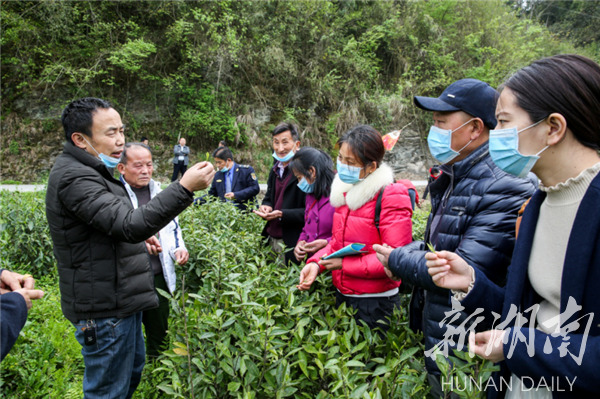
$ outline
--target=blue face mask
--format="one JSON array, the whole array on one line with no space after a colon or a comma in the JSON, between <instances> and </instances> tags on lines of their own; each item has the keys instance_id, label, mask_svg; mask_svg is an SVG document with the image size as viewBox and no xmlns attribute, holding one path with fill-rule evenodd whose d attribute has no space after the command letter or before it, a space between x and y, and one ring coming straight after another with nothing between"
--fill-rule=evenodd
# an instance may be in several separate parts
<instances>
[{"instance_id":1,"label":"blue face mask","mask_svg":"<svg viewBox=\"0 0 600 399\"><path fill-rule=\"evenodd\" d=\"M225 165L224 167L220 169L220 172L225 173L229 171L231 169Z\"/></svg>"},{"instance_id":2,"label":"blue face mask","mask_svg":"<svg viewBox=\"0 0 600 399\"><path fill-rule=\"evenodd\" d=\"M115 168L118 164L120 162L120 158L116 158L108 156L102 153L100 153L88 142L86 138L82 135L82 137L91 148L97 153L100 160L104 163L106 167L111 168Z\"/></svg>"},{"instance_id":3,"label":"blue face mask","mask_svg":"<svg viewBox=\"0 0 600 399\"><path fill-rule=\"evenodd\" d=\"M314 183L309 184L305 177L301 177L303 178L299 181L298 186L300 190L306 193L312 193L314 190Z\"/></svg>"},{"instance_id":4,"label":"blue face mask","mask_svg":"<svg viewBox=\"0 0 600 399\"><path fill-rule=\"evenodd\" d=\"M290 161L295 154L293 150L287 154L287 155L282 158L277 155L275 151L273 152L272 156L278 161L282 162L286 162Z\"/></svg>"},{"instance_id":5,"label":"blue face mask","mask_svg":"<svg viewBox=\"0 0 600 399\"><path fill-rule=\"evenodd\" d=\"M515 127L490 131L489 144L489 150L491 158L498 167L504 171L515 176L523 178L529 173L537 160L539 159L539 155L549 147L547 146L534 155L524 155L519 152L518 147L519 144L518 139L520 133L537 125L542 122L545 118L523 129L519 130Z\"/></svg>"},{"instance_id":6,"label":"blue face mask","mask_svg":"<svg viewBox=\"0 0 600 399\"><path fill-rule=\"evenodd\" d=\"M337 161L337 169L338 175L341 181L348 184L355 184L365 179L360 179L360 172L362 168L348 165L341 163L339 159Z\"/></svg>"},{"instance_id":7,"label":"blue face mask","mask_svg":"<svg viewBox=\"0 0 600 399\"><path fill-rule=\"evenodd\" d=\"M438 161L443 164L447 163L459 155L462 150L471 143L472 140L468 142L465 146L458 151L454 151L451 147L451 143L452 133L458 130L473 120L473 118L452 131L439 128L435 126L431 126L427 139L430 152L433 157Z\"/></svg>"},{"instance_id":8,"label":"blue face mask","mask_svg":"<svg viewBox=\"0 0 600 399\"><path fill-rule=\"evenodd\" d=\"M104 154L100 153L99 156L100 160L104 163L106 167L111 168L115 168L118 164L120 162L120 158L116 158L108 156Z\"/></svg>"}]
</instances>

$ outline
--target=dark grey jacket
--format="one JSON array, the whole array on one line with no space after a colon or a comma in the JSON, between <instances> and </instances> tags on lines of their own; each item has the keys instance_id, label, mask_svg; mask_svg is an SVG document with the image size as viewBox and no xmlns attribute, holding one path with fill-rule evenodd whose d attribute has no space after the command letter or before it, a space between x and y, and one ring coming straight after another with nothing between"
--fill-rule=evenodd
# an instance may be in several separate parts
<instances>
[{"instance_id":1,"label":"dark grey jacket","mask_svg":"<svg viewBox=\"0 0 600 399\"><path fill-rule=\"evenodd\" d=\"M174 164L178 164L179 162L179 156L183 156L184 165L188 166L189 160L189 156L190 150L188 146L182 146L178 144L174 146L174 158L172 159L172 163Z\"/></svg>"},{"instance_id":2,"label":"dark grey jacket","mask_svg":"<svg viewBox=\"0 0 600 399\"><path fill-rule=\"evenodd\" d=\"M517 178L504 172L496 166L489 155L487 143L479 147L465 159L450 166L443 165L444 172L430 187L432 208L425 235L425 242L432 243L436 250L446 250L455 252L476 268L483 271L490 280L500 285L504 284L507 268L510 263L515 240L515 224L518 211L522 205L534 192L538 180ZM423 331L426 351L431 349L443 339L449 325L459 327L469 316L464 312L451 323L439 324L446 316L445 312L451 310L450 291L436 286L428 273L424 256L427 249L421 240L393 250L389 260L389 268L396 275L415 286L411 300L410 327ZM429 372L440 373L434 361L426 356L426 367ZM433 217L438 211L441 216L432 228Z\"/></svg>"},{"instance_id":3,"label":"dark grey jacket","mask_svg":"<svg viewBox=\"0 0 600 399\"><path fill-rule=\"evenodd\" d=\"M133 208L122 183L113 176L100 160L67 142L62 154L58 157L49 177L46 198L46 213L54 246L54 254L57 260L62 309L66 318L73 322L83 319L110 317L123 318L158 305L158 299L154 291L153 275L148 254L143 241L156 233L189 205L193 200L192 195L176 181L147 204L137 209Z\"/></svg>"}]
</instances>

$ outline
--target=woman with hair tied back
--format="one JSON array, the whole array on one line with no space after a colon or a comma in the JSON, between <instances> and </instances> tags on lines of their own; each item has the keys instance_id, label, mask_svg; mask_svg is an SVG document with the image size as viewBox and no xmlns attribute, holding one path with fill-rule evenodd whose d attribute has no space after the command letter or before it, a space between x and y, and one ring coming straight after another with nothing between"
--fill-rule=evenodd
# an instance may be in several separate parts
<instances>
[{"instance_id":1,"label":"woman with hair tied back","mask_svg":"<svg viewBox=\"0 0 600 399\"><path fill-rule=\"evenodd\" d=\"M491 157L502 170L521 177L531 170L541 181L540 189L533 195L524 212L505 287L495 285L456 254L444 251L425 254L430 275L438 286L454 290L455 296L468 311L483 307L483 315L494 321L497 329L470 335L469 344L472 352L495 362L501 362L501 370L494 375L493 385L487 384L488 397L525 398L600 398L599 370L600 359L600 206L600 66L590 59L576 55L558 55L536 61L515 73L503 86L496 110L498 125L490 134L489 145ZM499 321L490 312L503 315Z\"/></svg>"},{"instance_id":2,"label":"woman with hair tied back","mask_svg":"<svg viewBox=\"0 0 600 399\"><path fill-rule=\"evenodd\" d=\"M335 209L333 220L333 234L329 244L309 258L301 272L298 290L308 290L319 273L331 271L336 293L336 305L340 306L343 302L357 310L356 318L363 321L371 328L379 327L386 331L389 322L388 318L400 304L399 289L400 282L389 278L372 247L376 244L386 244L396 248L412 241L412 208L407 190L403 185L394 183L393 170L382 162L385 151L381 135L372 126L358 125L351 129L338 140L339 152L337 163L337 175L332 182L330 200ZM321 259L326 256L354 243L364 244L363 253L337 258Z\"/></svg>"},{"instance_id":3,"label":"woman with hair tied back","mask_svg":"<svg viewBox=\"0 0 600 399\"><path fill-rule=\"evenodd\" d=\"M306 194L305 223L294 250L294 255L299 262L307 256L310 256L327 245L331 238L334 209L331 205L329 198L332 182L335 175L331 157L322 151L311 147L303 147L295 154L290 164L291 170L299 181L298 186Z\"/></svg>"}]
</instances>

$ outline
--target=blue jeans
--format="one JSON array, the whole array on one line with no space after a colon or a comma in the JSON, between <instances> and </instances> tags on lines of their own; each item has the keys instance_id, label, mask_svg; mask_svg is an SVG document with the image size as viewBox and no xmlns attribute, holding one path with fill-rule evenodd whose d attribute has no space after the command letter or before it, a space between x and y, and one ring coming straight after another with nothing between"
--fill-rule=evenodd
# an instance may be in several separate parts
<instances>
[{"instance_id":1,"label":"blue jeans","mask_svg":"<svg viewBox=\"0 0 600 399\"><path fill-rule=\"evenodd\" d=\"M84 398L88 399L131 398L140 381L145 360L145 349L142 331L142 311L123 319L113 318L106 318L87 320L81 320L73 324L76 328L75 337L82 347L85 367L83 384ZM88 346L84 344L84 328L89 327L91 323L96 325L96 343Z\"/></svg>"}]
</instances>

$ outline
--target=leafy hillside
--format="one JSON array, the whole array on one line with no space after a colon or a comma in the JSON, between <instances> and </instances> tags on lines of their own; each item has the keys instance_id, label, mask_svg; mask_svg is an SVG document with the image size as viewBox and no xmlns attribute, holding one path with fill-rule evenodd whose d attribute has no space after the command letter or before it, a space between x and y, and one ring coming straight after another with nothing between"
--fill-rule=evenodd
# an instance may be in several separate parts
<instances>
[{"instance_id":1,"label":"leafy hillside","mask_svg":"<svg viewBox=\"0 0 600 399\"><path fill-rule=\"evenodd\" d=\"M48 141L54 145L51 157L60 151L62 134L58 120L62 108L73 98L92 95L109 99L121 113L128 127L128 140L137 140L144 134L166 151L158 157L168 157L169 147L181 135L186 136L194 152L203 154L223 139L232 145L241 161L251 163L264 173L270 162L267 149L270 129L282 119L296 120L301 126L304 144L330 149L338 136L357 122L369 123L384 132L414 121L410 128L426 132L429 118L412 106L412 95L436 95L452 81L466 77L480 78L495 86L514 70L535 59L562 52L582 52L598 58L591 45L586 50L556 39L546 28L529 19L514 2L497 1L204 1L200 2L152 1L85 2L48 0L44 1L2 1L2 119L14 114L18 129L9 129L2 123L2 178L18 179L18 171L32 167L21 163L20 151L40 143L22 128L43 128ZM46 164L39 167L34 176L43 174Z\"/></svg>"}]
</instances>

